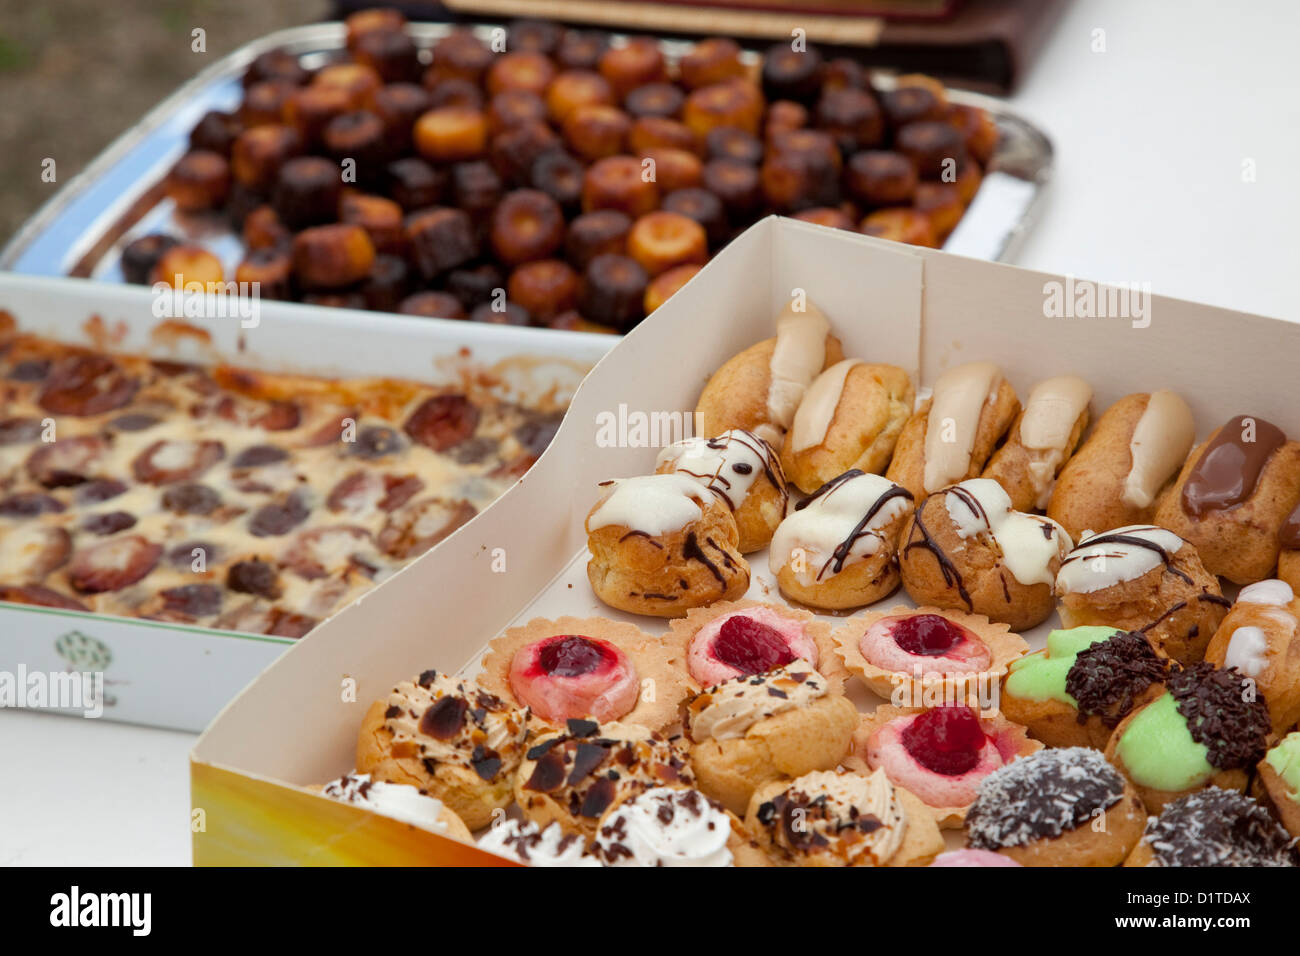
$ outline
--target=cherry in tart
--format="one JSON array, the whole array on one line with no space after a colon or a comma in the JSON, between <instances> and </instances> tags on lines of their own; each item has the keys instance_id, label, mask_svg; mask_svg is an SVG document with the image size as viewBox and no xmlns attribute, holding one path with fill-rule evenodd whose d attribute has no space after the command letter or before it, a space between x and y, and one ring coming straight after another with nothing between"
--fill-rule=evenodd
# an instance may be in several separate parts
<instances>
[{"instance_id":1,"label":"cherry in tart","mask_svg":"<svg viewBox=\"0 0 1300 956\"><path fill-rule=\"evenodd\" d=\"M625 652L610 642L577 634L561 634L526 645L515 652L509 674L510 687L519 701L527 705L541 718L553 723L589 717L599 721L615 720L633 710L639 694L639 680L634 664Z\"/></svg>"},{"instance_id":2,"label":"cherry in tart","mask_svg":"<svg viewBox=\"0 0 1300 956\"><path fill-rule=\"evenodd\" d=\"M710 687L737 677L763 673L788 664L798 659L805 659L816 666L819 657L817 645L800 621L785 617L767 608L755 607L709 621L692 638L688 651L688 669L691 677L704 687Z\"/></svg>"},{"instance_id":3,"label":"cherry in tart","mask_svg":"<svg viewBox=\"0 0 1300 956\"><path fill-rule=\"evenodd\" d=\"M886 670L911 673L918 665L923 672L968 673L988 669L993 656L987 644L968 628L941 615L924 613L879 619L869 627L860 639L860 650L866 661Z\"/></svg>"}]
</instances>

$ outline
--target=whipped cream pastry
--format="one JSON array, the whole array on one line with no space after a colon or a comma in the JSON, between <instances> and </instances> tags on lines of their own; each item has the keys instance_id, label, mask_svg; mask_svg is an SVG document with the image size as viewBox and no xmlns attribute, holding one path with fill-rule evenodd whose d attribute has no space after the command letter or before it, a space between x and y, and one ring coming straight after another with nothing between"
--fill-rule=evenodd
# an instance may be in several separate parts
<instances>
[{"instance_id":1,"label":"whipped cream pastry","mask_svg":"<svg viewBox=\"0 0 1300 956\"><path fill-rule=\"evenodd\" d=\"M791 431L791 449L796 453L818 445L824 441L845 388L849 373L863 361L855 359L845 359L820 374L808 389L803 400L795 414Z\"/></svg>"},{"instance_id":2,"label":"whipped cream pastry","mask_svg":"<svg viewBox=\"0 0 1300 956\"><path fill-rule=\"evenodd\" d=\"M1053 519L1015 511L1007 494L997 482L990 479L977 478L964 481L947 489L943 497L948 514L962 539L988 535L996 542L1007 568L1019 583L1027 586L1040 584L1054 585L1054 576L1050 566L1053 559L1064 558L1072 546L1069 535Z\"/></svg>"},{"instance_id":3,"label":"whipped cream pastry","mask_svg":"<svg viewBox=\"0 0 1300 956\"><path fill-rule=\"evenodd\" d=\"M972 362L945 371L935 383L927 422L923 484L926 492L931 494L966 477L969 470L974 443L983 409L996 395L1003 377L998 366L990 362Z\"/></svg>"},{"instance_id":4,"label":"whipped cream pastry","mask_svg":"<svg viewBox=\"0 0 1300 956\"><path fill-rule=\"evenodd\" d=\"M826 852L841 856L851 865L871 864L884 865L900 848L907 829L907 816L894 787L882 769L867 775L843 771L818 771L800 777L758 809L758 822L773 828L774 843L792 855Z\"/></svg>"},{"instance_id":5,"label":"whipped cream pastry","mask_svg":"<svg viewBox=\"0 0 1300 956\"><path fill-rule=\"evenodd\" d=\"M646 791L615 808L603 821L595 839L595 852L608 866L669 867L725 867L734 865L729 843L732 831L730 819L725 810L696 790L658 787Z\"/></svg>"},{"instance_id":6,"label":"whipped cream pastry","mask_svg":"<svg viewBox=\"0 0 1300 956\"><path fill-rule=\"evenodd\" d=\"M1295 594L1286 582L1274 579L1258 582L1242 589L1237 598L1236 606L1249 605L1254 614L1262 615L1270 626L1277 625L1283 632L1294 633L1300 622L1290 608ZM1235 668L1245 676L1259 679L1268 668L1270 640L1265 628L1254 624L1237 627L1230 636L1223 663L1226 668Z\"/></svg>"},{"instance_id":7,"label":"whipped cream pastry","mask_svg":"<svg viewBox=\"0 0 1300 956\"><path fill-rule=\"evenodd\" d=\"M763 719L791 710L805 708L826 695L828 690L825 679L805 660L800 659L761 674L737 677L702 692L687 705L686 726L691 739L697 742L708 739L723 740L743 737L750 728Z\"/></svg>"},{"instance_id":8,"label":"whipped cream pastry","mask_svg":"<svg viewBox=\"0 0 1300 956\"><path fill-rule=\"evenodd\" d=\"M1150 506L1163 486L1180 468L1192 446L1195 436L1195 425L1191 411L1180 395L1168 390L1159 390L1151 394L1146 407L1134 430L1130 442L1131 466L1124 483L1123 501L1131 507L1144 508Z\"/></svg>"},{"instance_id":9,"label":"whipped cream pastry","mask_svg":"<svg viewBox=\"0 0 1300 956\"><path fill-rule=\"evenodd\" d=\"M413 786L372 780L369 774L347 774L324 785L321 794L332 799L364 807L374 812L433 832L445 834L448 828L442 816L445 810L442 802Z\"/></svg>"},{"instance_id":10,"label":"whipped cream pastry","mask_svg":"<svg viewBox=\"0 0 1300 956\"><path fill-rule=\"evenodd\" d=\"M480 849L516 860L530 866L546 868L573 867L600 867L600 861L585 853L585 842L581 836L566 833L557 823L552 823L543 830L535 822L504 819L490 827L477 844Z\"/></svg>"},{"instance_id":11,"label":"whipped cream pastry","mask_svg":"<svg viewBox=\"0 0 1300 956\"><path fill-rule=\"evenodd\" d=\"M798 563L800 583L811 584L840 572L846 565L874 555L893 546L880 532L909 510L911 495L906 490L881 476L852 470L828 483L803 502L776 529L769 552L769 566L774 574L790 563L796 550L803 552L804 560Z\"/></svg>"}]
</instances>

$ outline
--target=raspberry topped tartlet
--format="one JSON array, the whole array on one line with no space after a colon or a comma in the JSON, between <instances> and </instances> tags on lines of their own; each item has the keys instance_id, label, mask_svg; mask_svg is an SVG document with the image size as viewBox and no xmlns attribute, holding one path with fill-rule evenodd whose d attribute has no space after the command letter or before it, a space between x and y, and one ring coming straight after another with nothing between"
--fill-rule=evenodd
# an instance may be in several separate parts
<instances>
[{"instance_id":1,"label":"raspberry topped tartlet","mask_svg":"<svg viewBox=\"0 0 1300 956\"><path fill-rule=\"evenodd\" d=\"M501 697L529 707L534 718L560 728L571 718L589 718L598 722L625 721L658 730L676 722L680 704L687 692L686 675L673 663L670 645L641 631L633 625L596 618L584 619L565 617L554 621L540 618L510 630L492 642L482 664L481 686Z\"/></svg>"},{"instance_id":2,"label":"raspberry topped tartlet","mask_svg":"<svg viewBox=\"0 0 1300 956\"><path fill-rule=\"evenodd\" d=\"M854 737L852 762L861 760L869 770L883 770L895 785L906 788L932 810L940 828L959 828L983 778L1021 756L1041 749L1041 744L1028 738L1024 728L998 715L981 717L977 711L962 703L925 710L882 705L863 719Z\"/></svg>"},{"instance_id":3,"label":"raspberry topped tartlet","mask_svg":"<svg viewBox=\"0 0 1300 956\"><path fill-rule=\"evenodd\" d=\"M834 652L830 626L804 611L750 600L719 603L707 608L693 609L685 618L672 621L666 641L674 646L674 654L685 661L690 678L700 687L710 687L735 678L762 673L801 659L810 663L820 674L838 687L844 676L842 663Z\"/></svg>"},{"instance_id":4,"label":"raspberry topped tartlet","mask_svg":"<svg viewBox=\"0 0 1300 956\"><path fill-rule=\"evenodd\" d=\"M514 773L523 755L528 712L470 682L430 669L413 680L398 683L385 699L373 703L363 719L357 743L356 764L358 772L369 774L373 780L414 786L442 800L473 831L491 822L494 811L510 803Z\"/></svg>"},{"instance_id":5,"label":"raspberry topped tartlet","mask_svg":"<svg viewBox=\"0 0 1300 956\"><path fill-rule=\"evenodd\" d=\"M945 848L943 838L929 811L909 791L895 786L881 770L868 775L843 770L811 772L792 781L772 781L754 793L746 817L746 825L779 866L926 866Z\"/></svg>"},{"instance_id":6,"label":"raspberry topped tartlet","mask_svg":"<svg viewBox=\"0 0 1300 956\"><path fill-rule=\"evenodd\" d=\"M613 806L645 790L663 786L688 787L695 783L686 752L668 739L641 726L616 722L604 724L577 719L568 721L565 730L548 732L533 740L519 768L514 789L515 799L525 817L543 827L555 821L567 832L593 837L601 817Z\"/></svg>"},{"instance_id":7,"label":"raspberry topped tartlet","mask_svg":"<svg viewBox=\"0 0 1300 956\"><path fill-rule=\"evenodd\" d=\"M700 790L736 813L742 813L755 789L773 780L834 768L846 753L859 717L853 704L805 660L799 660L760 674L737 677L700 692L685 705L685 734L691 743L691 759Z\"/></svg>"},{"instance_id":8,"label":"raspberry topped tartlet","mask_svg":"<svg viewBox=\"0 0 1300 956\"><path fill-rule=\"evenodd\" d=\"M854 616L832 636L849 672L855 675L880 696L908 705L920 704L937 685L951 692L944 699L964 699L975 704L998 684L1010 664L1028 651L1028 644L1004 624L994 623L981 615L924 607L914 609L900 606L884 612L869 612ZM979 704L985 708L996 701L986 700ZM989 684L981 693L980 681Z\"/></svg>"}]
</instances>

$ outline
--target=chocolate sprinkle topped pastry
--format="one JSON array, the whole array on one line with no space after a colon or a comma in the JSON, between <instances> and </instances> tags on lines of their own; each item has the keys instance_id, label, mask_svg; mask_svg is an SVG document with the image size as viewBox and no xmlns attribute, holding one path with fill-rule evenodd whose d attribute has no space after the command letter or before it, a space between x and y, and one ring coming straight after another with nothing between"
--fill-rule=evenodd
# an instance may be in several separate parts
<instances>
[{"instance_id":1,"label":"chocolate sprinkle topped pastry","mask_svg":"<svg viewBox=\"0 0 1300 956\"><path fill-rule=\"evenodd\" d=\"M1292 867L1300 865L1300 855L1292 838L1255 800L1237 792L1213 787L1185 796L1169 804L1159 816L1149 821L1144 839L1153 852L1157 865L1169 867Z\"/></svg>"},{"instance_id":2,"label":"chocolate sprinkle topped pastry","mask_svg":"<svg viewBox=\"0 0 1300 956\"><path fill-rule=\"evenodd\" d=\"M1166 680L1171 662L1157 654L1147 637L1142 632L1118 632L1108 639L1094 644L1078 654L1066 677L1066 692L1078 702L1078 723L1084 723L1089 716L1097 716L1104 725L1113 729L1132 709L1137 698L1152 685Z\"/></svg>"},{"instance_id":3,"label":"chocolate sprinkle topped pastry","mask_svg":"<svg viewBox=\"0 0 1300 956\"><path fill-rule=\"evenodd\" d=\"M989 850L1026 845L1040 838L1052 839L1089 822L1097 809L1109 809L1121 799L1124 789L1124 780L1097 750L1080 747L1041 750L1020 758L988 775L979 785L977 799L966 815L968 843L971 848Z\"/></svg>"},{"instance_id":4,"label":"chocolate sprinkle topped pastry","mask_svg":"<svg viewBox=\"0 0 1300 956\"><path fill-rule=\"evenodd\" d=\"M1208 662L1200 662L1169 676L1167 688L1175 699L1179 713L1185 718L1192 737L1208 749L1208 762L1217 768L1225 770L1251 767L1264 757L1271 728L1270 716L1264 699L1258 693L1246 694L1246 678L1234 669L1218 669Z\"/></svg>"}]
</instances>

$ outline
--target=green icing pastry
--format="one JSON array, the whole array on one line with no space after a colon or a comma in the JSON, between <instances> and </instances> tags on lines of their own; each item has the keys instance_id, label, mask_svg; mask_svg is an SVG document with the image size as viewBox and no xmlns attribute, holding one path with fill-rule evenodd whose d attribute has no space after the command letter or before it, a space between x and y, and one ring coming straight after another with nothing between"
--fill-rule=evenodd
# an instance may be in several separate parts
<instances>
[{"instance_id":1,"label":"green icing pastry","mask_svg":"<svg viewBox=\"0 0 1300 956\"><path fill-rule=\"evenodd\" d=\"M1066 692L1066 678L1078 654L1092 645L1107 640L1117 633L1116 628L1097 626L1083 626L1070 629L1060 629L1050 632L1046 644L1046 651L1025 656L1011 663L1010 672L1005 684L1005 691L1013 697L1036 701L1055 700L1077 709L1077 701Z\"/></svg>"},{"instance_id":2,"label":"green icing pastry","mask_svg":"<svg viewBox=\"0 0 1300 956\"><path fill-rule=\"evenodd\" d=\"M1192 789L1206 782L1216 771L1208 761L1209 750L1193 738L1172 694L1164 693L1134 716L1118 742L1117 752L1132 779L1138 784L1158 790L1177 792Z\"/></svg>"},{"instance_id":3,"label":"green icing pastry","mask_svg":"<svg viewBox=\"0 0 1300 956\"><path fill-rule=\"evenodd\" d=\"M1287 786L1289 790L1288 796L1292 801L1300 802L1300 732L1294 732L1284 738L1268 752L1265 760Z\"/></svg>"}]
</instances>

